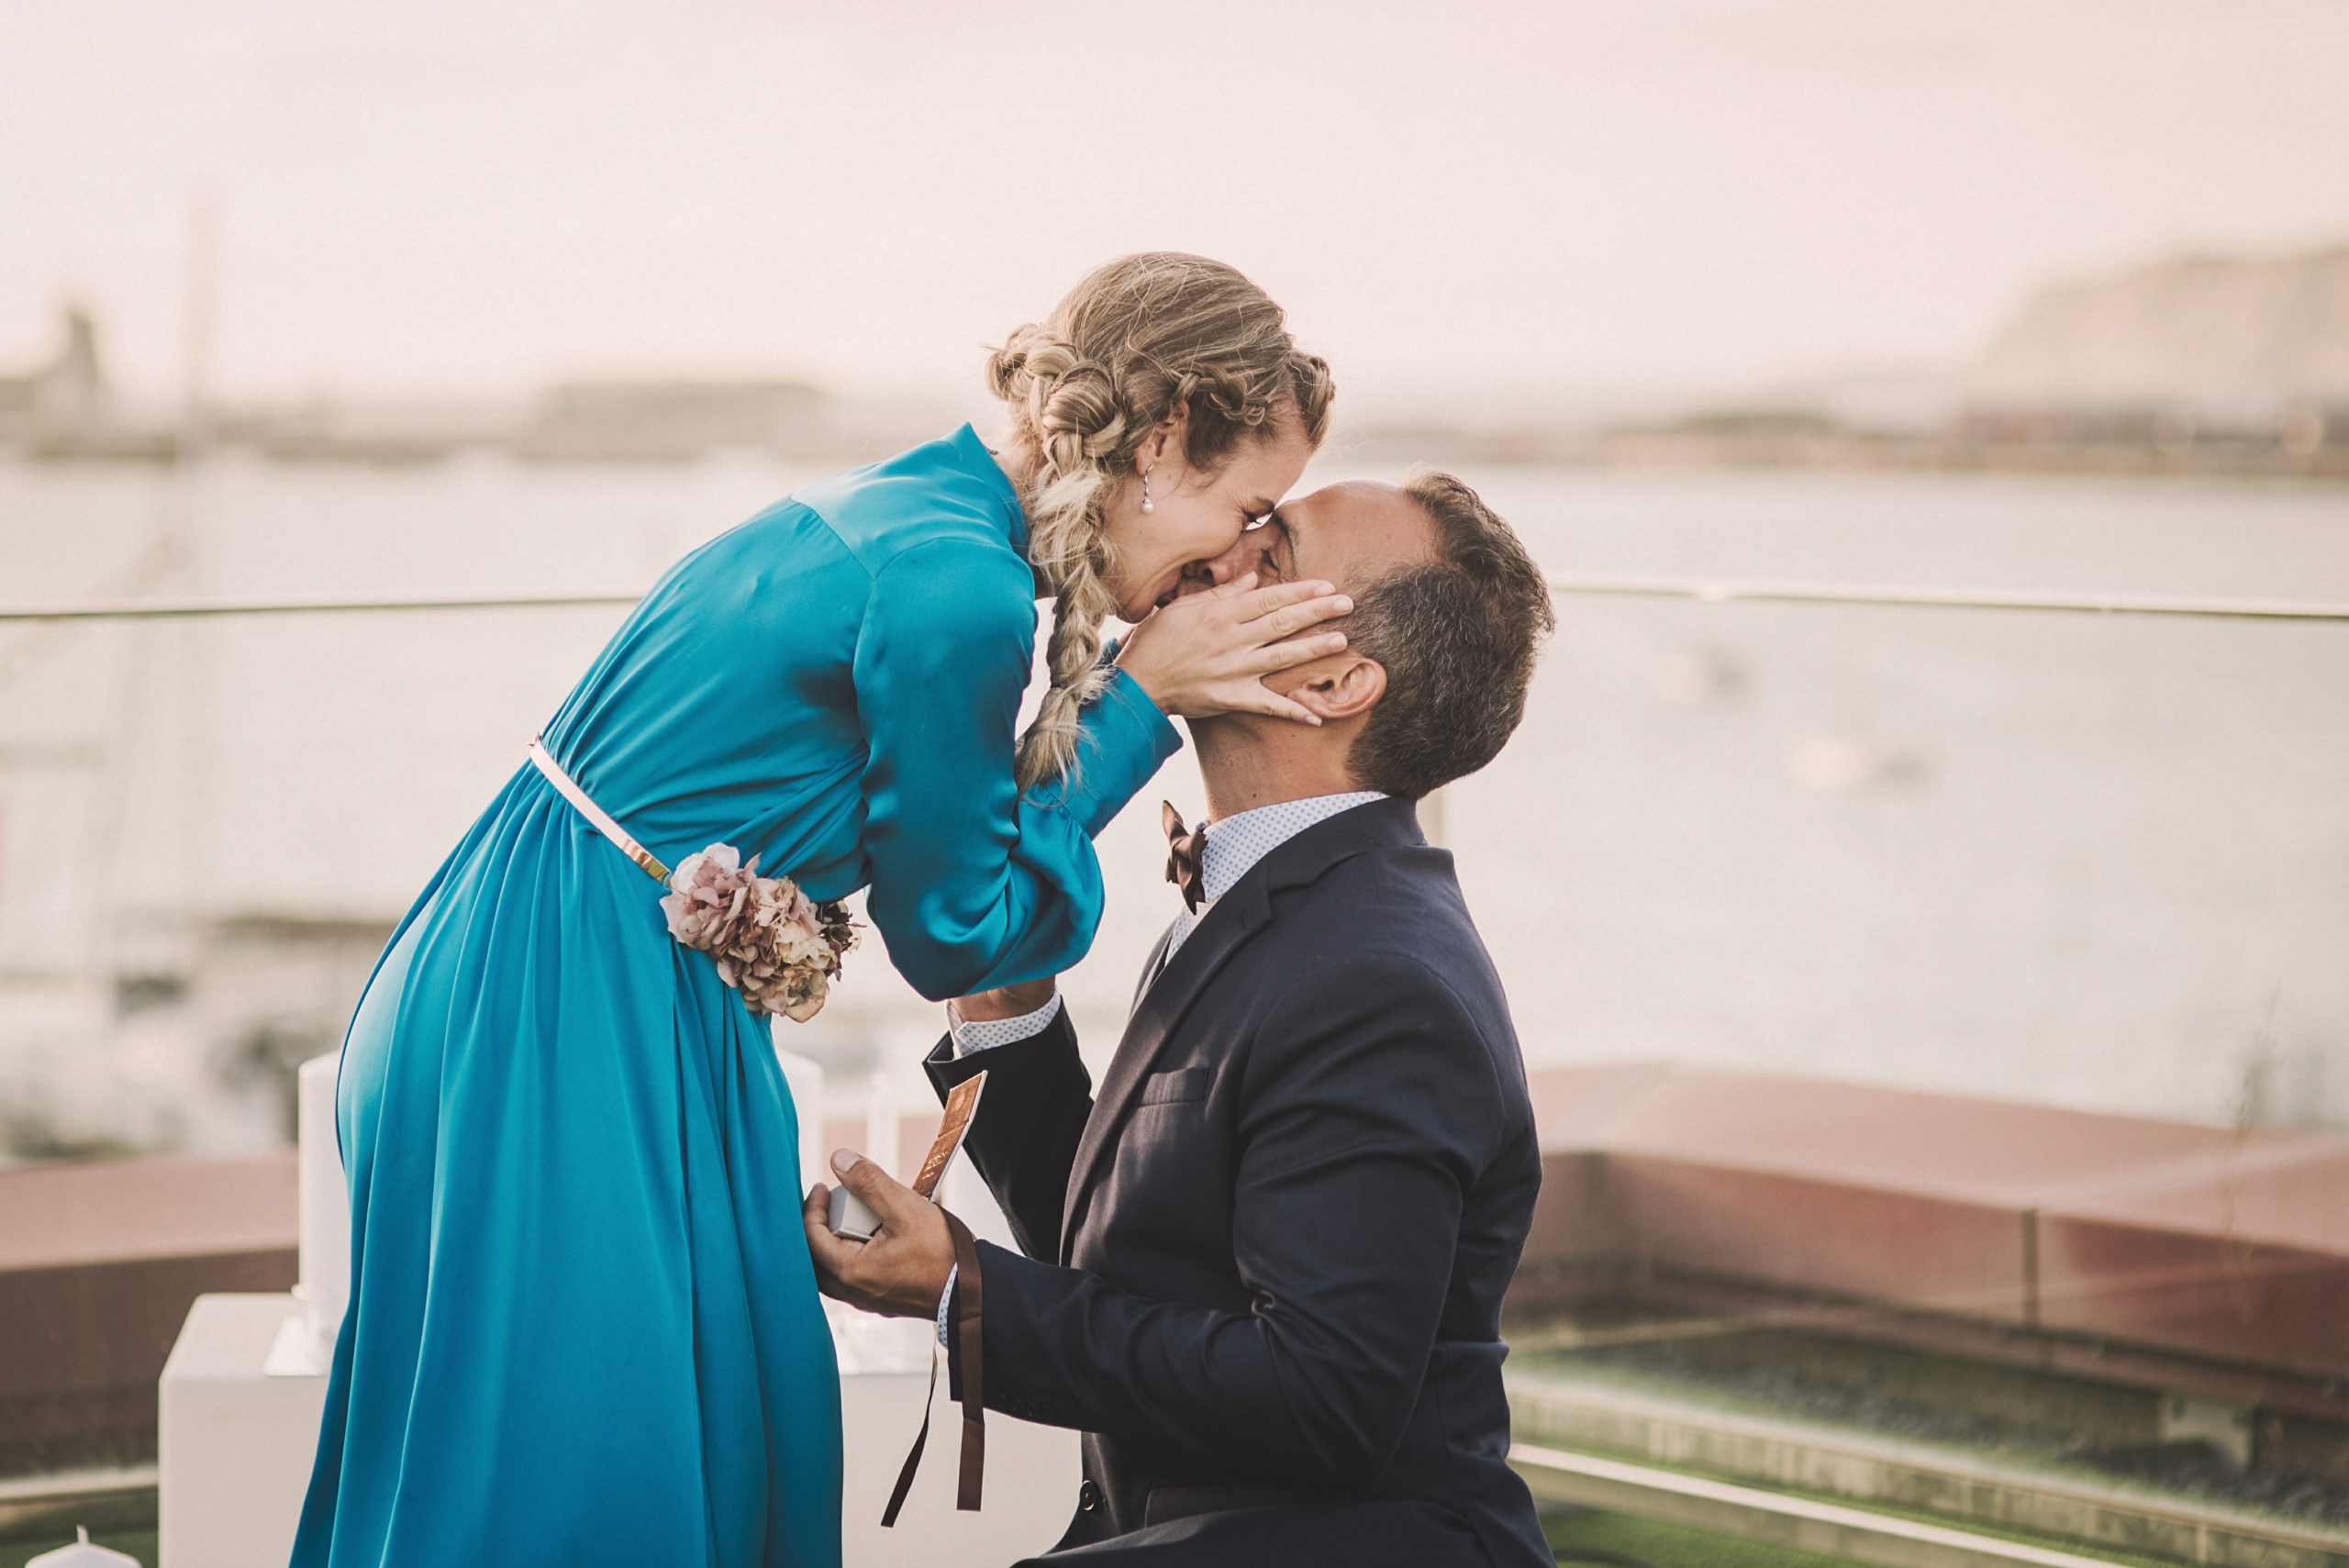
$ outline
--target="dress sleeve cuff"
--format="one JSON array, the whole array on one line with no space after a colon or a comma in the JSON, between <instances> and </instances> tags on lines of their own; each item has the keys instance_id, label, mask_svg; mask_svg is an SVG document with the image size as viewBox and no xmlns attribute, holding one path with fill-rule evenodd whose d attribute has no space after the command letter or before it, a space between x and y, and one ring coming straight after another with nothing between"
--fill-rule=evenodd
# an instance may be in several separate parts
<instances>
[{"instance_id":1,"label":"dress sleeve cuff","mask_svg":"<svg viewBox=\"0 0 2349 1568\"><path fill-rule=\"evenodd\" d=\"M1085 709L1075 769L1070 778L1039 791L1040 795L1065 810L1081 824L1088 837L1096 836L1183 744L1182 735L1130 673L1115 670L1100 695Z\"/></svg>"},{"instance_id":2,"label":"dress sleeve cuff","mask_svg":"<svg viewBox=\"0 0 2349 1568\"><path fill-rule=\"evenodd\" d=\"M1056 991L1045 1006L1028 1013L999 1020L963 1021L949 1003L950 1030L957 1058L985 1050L1018 1042L1041 1033L1059 1016L1063 1004L1062 995Z\"/></svg>"}]
</instances>

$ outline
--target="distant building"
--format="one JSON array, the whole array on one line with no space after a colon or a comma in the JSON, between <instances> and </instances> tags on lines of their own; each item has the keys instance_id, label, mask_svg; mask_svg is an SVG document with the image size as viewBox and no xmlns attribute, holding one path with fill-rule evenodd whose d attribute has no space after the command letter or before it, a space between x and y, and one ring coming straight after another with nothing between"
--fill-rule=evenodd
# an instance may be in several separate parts
<instances>
[{"instance_id":1,"label":"distant building","mask_svg":"<svg viewBox=\"0 0 2349 1568\"><path fill-rule=\"evenodd\" d=\"M74 306L62 312L62 342L53 360L27 374L0 377L0 443L21 445L69 444L98 428L108 412L109 394L100 363L94 321L86 310Z\"/></svg>"},{"instance_id":2,"label":"distant building","mask_svg":"<svg viewBox=\"0 0 2349 1568\"><path fill-rule=\"evenodd\" d=\"M2296 256L2267 258L2188 256L2150 265L2116 277L2056 284L2039 293L2000 332L1968 380L1965 402L1976 430L2026 434L2035 421L2049 434L2120 437L2146 434L2157 441L2190 441L2207 435L2256 436L2303 448L2349 439L2349 245Z\"/></svg>"}]
</instances>

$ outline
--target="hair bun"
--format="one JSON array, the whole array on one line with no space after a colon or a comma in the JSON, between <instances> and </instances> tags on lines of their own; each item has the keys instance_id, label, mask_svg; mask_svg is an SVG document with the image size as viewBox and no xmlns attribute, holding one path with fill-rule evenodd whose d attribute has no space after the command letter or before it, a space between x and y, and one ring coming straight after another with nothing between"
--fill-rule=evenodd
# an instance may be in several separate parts
<instances>
[{"instance_id":1,"label":"hair bun","mask_svg":"<svg viewBox=\"0 0 2349 1568\"><path fill-rule=\"evenodd\" d=\"M986 369L990 388L999 399L1019 403L1031 403L1039 387L1049 387L1079 361L1074 349L1039 324L1024 325L1009 335L1004 345L992 353Z\"/></svg>"},{"instance_id":2,"label":"hair bun","mask_svg":"<svg viewBox=\"0 0 2349 1568\"><path fill-rule=\"evenodd\" d=\"M1035 382L1048 384L1059 381L1078 366L1080 361L1076 350L1070 344L1040 329L1035 330L1027 349L1026 372Z\"/></svg>"},{"instance_id":3,"label":"hair bun","mask_svg":"<svg viewBox=\"0 0 2349 1568\"><path fill-rule=\"evenodd\" d=\"M1036 409L1038 426L1047 433L1074 432L1091 441L1106 430L1122 431L1126 422L1111 378L1100 366L1080 361L1070 365L1042 389L1041 406Z\"/></svg>"}]
</instances>

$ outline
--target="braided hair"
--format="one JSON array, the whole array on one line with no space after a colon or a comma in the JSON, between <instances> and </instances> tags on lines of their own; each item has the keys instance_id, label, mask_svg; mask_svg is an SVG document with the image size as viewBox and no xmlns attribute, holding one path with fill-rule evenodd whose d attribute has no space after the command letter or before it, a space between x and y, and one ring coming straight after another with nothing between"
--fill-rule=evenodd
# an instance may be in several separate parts
<instances>
[{"instance_id":1,"label":"braided hair","mask_svg":"<svg viewBox=\"0 0 2349 1568\"><path fill-rule=\"evenodd\" d=\"M1295 348L1280 307L1239 272L1224 263L1181 253L1151 251L1110 261L1083 280L1043 323L1022 326L989 358L989 388L1009 406L1011 443L1033 475L1023 501L1030 521L1030 562L1055 600L1055 621L1047 651L1051 687L1019 749L1016 771L1022 790L1073 771L1083 709L1110 677L1101 665L1102 627L1120 607L1108 586L1107 507L1119 484L1136 471L1136 454L1163 421L1186 407L1186 462L1213 473L1242 439L1269 439L1282 413L1294 412L1315 447L1325 435L1334 386L1327 362Z\"/></svg>"}]
</instances>

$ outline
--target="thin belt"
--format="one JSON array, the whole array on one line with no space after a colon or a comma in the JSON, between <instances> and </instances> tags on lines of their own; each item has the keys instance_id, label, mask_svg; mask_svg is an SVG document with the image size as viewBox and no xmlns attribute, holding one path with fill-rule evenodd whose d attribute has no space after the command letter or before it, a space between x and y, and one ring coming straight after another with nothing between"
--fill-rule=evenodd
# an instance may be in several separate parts
<instances>
[{"instance_id":1,"label":"thin belt","mask_svg":"<svg viewBox=\"0 0 2349 1568\"><path fill-rule=\"evenodd\" d=\"M528 745L527 754L531 763L592 825L656 882L666 884L671 870L630 836L609 815L600 808L552 758L536 736Z\"/></svg>"}]
</instances>

